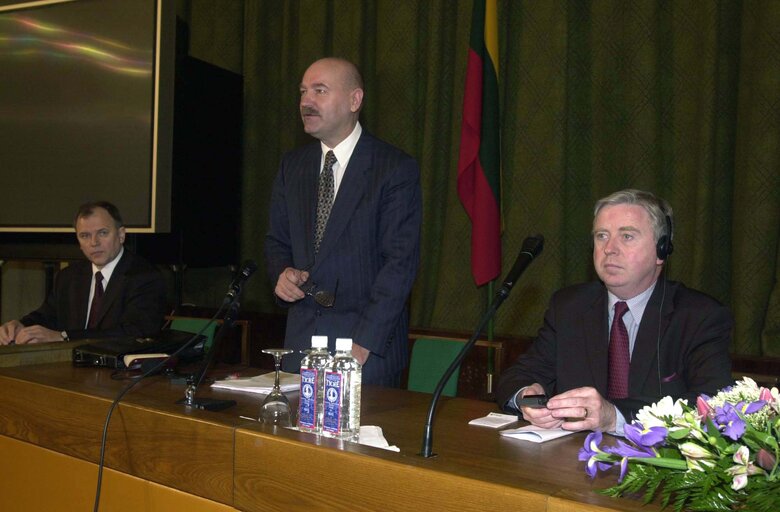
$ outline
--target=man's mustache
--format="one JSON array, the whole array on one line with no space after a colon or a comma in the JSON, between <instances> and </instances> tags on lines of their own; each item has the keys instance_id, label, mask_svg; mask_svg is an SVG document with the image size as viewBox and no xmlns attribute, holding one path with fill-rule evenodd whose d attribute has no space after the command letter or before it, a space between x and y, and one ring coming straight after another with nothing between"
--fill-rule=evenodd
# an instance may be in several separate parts
<instances>
[{"instance_id":1,"label":"man's mustache","mask_svg":"<svg viewBox=\"0 0 780 512\"><path fill-rule=\"evenodd\" d=\"M301 110L302 115L315 115L319 116L319 112L314 108L310 107L302 107Z\"/></svg>"}]
</instances>

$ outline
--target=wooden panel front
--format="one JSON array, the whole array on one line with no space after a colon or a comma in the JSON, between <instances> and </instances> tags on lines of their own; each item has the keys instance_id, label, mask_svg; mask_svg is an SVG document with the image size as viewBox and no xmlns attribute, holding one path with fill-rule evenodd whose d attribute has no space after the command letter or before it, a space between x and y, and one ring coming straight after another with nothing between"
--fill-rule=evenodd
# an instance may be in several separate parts
<instances>
[{"instance_id":1,"label":"wooden panel front","mask_svg":"<svg viewBox=\"0 0 780 512\"><path fill-rule=\"evenodd\" d=\"M236 422L219 414L189 411L174 402L183 395L183 386L175 386L161 376L140 383L125 396L111 419L105 457L105 467L227 504L232 504L233 430ZM105 419L111 403L128 382L112 380L110 371L104 369L74 368L68 363L4 369L0 377L0 434L24 441L93 463L99 460L101 438Z\"/></svg>"},{"instance_id":2,"label":"wooden panel front","mask_svg":"<svg viewBox=\"0 0 780 512\"><path fill-rule=\"evenodd\" d=\"M236 437L236 451L235 504L238 509L250 511L286 510L407 511L411 509L476 511L517 509L517 503L523 503L523 510L545 511L546 495L515 487L510 488L485 481L462 477L407 463L401 455L395 461L377 454L378 449L366 449L345 450L335 447L291 439L285 436L238 430Z\"/></svg>"},{"instance_id":3,"label":"wooden panel front","mask_svg":"<svg viewBox=\"0 0 780 512\"><path fill-rule=\"evenodd\" d=\"M71 512L75 510L93 510L97 479L97 465L4 436L0 436L0 509L4 512ZM236 510L228 506L122 473L106 468L103 478L100 500L100 510L116 512L148 512L166 510L186 510L190 512L228 512Z\"/></svg>"}]
</instances>

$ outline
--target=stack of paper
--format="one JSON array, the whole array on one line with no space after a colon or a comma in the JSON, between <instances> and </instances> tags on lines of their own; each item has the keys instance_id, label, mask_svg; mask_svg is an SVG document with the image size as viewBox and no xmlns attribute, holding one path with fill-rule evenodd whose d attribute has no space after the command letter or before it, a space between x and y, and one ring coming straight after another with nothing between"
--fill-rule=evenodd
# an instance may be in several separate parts
<instances>
[{"instance_id":1,"label":"stack of paper","mask_svg":"<svg viewBox=\"0 0 780 512\"><path fill-rule=\"evenodd\" d=\"M232 378L216 381L210 387L217 389L223 389L261 394L267 394L272 390L275 378L275 372L268 373L248 378ZM283 372L280 372L280 387L283 392L297 391L300 386L300 375Z\"/></svg>"},{"instance_id":2,"label":"stack of paper","mask_svg":"<svg viewBox=\"0 0 780 512\"><path fill-rule=\"evenodd\" d=\"M574 433L574 431L569 431L558 428L556 429L545 429L530 425L514 429L508 429L498 432L502 436L529 441L536 443L540 443L561 437L569 435Z\"/></svg>"}]
</instances>

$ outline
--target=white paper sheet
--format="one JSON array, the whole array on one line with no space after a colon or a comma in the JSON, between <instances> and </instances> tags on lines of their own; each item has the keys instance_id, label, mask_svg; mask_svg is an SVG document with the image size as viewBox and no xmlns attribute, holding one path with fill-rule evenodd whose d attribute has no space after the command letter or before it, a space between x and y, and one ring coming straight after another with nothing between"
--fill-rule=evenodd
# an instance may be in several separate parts
<instances>
[{"instance_id":1,"label":"white paper sheet","mask_svg":"<svg viewBox=\"0 0 780 512\"><path fill-rule=\"evenodd\" d=\"M569 431L558 428L556 429L544 429L531 425L526 426L514 429L507 429L500 432L501 437L502 436L528 441L536 443L540 443L548 441L575 433L574 431Z\"/></svg>"},{"instance_id":2,"label":"white paper sheet","mask_svg":"<svg viewBox=\"0 0 780 512\"><path fill-rule=\"evenodd\" d=\"M211 385L212 388L246 392L260 394L268 394L273 388L275 377L275 372L268 373L248 378L233 378L216 381ZM300 386L300 375L283 372L280 372L280 387L283 392L298 391Z\"/></svg>"}]
</instances>

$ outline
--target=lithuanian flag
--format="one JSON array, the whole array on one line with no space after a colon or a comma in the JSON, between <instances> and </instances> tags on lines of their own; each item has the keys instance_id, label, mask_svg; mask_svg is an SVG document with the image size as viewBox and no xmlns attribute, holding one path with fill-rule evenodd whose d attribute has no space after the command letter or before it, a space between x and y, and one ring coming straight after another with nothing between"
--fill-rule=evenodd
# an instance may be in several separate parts
<instances>
[{"instance_id":1,"label":"lithuanian flag","mask_svg":"<svg viewBox=\"0 0 780 512\"><path fill-rule=\"evenodd\" d=\"M501 267L500 166L499 112L498 89L498 54L497 11L496 0L474 0L472 25L465 84L460 152L458 167L458 195L472 223L471 262L472 274L478 287L498 277Z\"/></svg>"}]
</instances>

